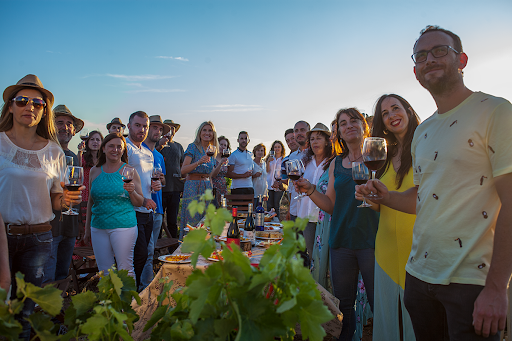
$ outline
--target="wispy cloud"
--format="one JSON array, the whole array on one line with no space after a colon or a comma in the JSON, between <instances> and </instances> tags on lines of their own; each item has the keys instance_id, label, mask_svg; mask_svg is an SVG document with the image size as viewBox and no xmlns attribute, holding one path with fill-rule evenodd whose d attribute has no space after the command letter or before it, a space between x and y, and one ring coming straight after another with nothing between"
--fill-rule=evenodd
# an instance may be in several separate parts
<instances>
[{"instance_id":1,"label":"wispy cloud","mask_svg":"<svg viewBox=\"0 0 512 341\"><path fill-rule=\"evenodd\" d=\"M55 54L61 54L61 52L56 51L52 51L48 50L45 52Z\"/></svg>"},{"instance_id":2,"label":"wispy cloud","mask_svg":"<svg viewBox=\"0 0 512 341\"><path fill-rule=\"evenodd\" d=\"M137 81L154 80L158 80L174 78L177 76L154 75L132 75L112 74L106 74L106 76L114 78L121 79L128 81Z\"/></svg>"},{"instance_id":3,"label":"wispy cloud","mask_svg":"<svg viewBox=\"0 0 512 341\"><path fill-rule=\"evenodd\" d=\"M144 86L140 83L125 83L126 86L142 87Z\"/></svg>"},{"instance_id":4,"label":"wispy cloud","mask_svg":"<svg viewBox=\"0 0 512 341\"><path fill-rule=\"evenodd\" d=\"M187 61L188 63L189 59L182 57L165 56L157 56L154 58L163 59L169 59L174 60Z\"/></svg>"},{"instance_id":5,"label":"wispy cloud","mask_svg":"<svg viewBox=\"0 0 512 341\"><path fill-rule=\"evenodd\" d=\"M127 93L166 93L181 92L185 92L185 90L181 89L136 89L138 90L134 90L124 91Z\"/></svg>"},{"instance_id":6,"label":"wispy cloud","mask_svg":"<svg viewBox=\"0 0 512 341\"><path fill-rule=\"evenodd\" d=\"M201 106L204 108L208 108L210 109L194 110L197 112L239 112L260 111L265 109L260 105L255 105L233 104L221 104L219 105L213 105Z\"/></svg>"}]
</instances>

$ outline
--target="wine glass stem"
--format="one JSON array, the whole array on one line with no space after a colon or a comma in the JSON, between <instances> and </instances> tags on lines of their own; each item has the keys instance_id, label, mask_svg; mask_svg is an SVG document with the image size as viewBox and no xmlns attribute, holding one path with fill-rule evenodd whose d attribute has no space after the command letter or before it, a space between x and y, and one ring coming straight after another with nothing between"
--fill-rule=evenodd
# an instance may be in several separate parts
<instances>
[{"instance_id":1,"label":"wine glass stem","mask_svg":"<svg viewBox=\"0 0 512 341\"><path fill-rule=\"evenodd\" d=\"M376 171L374 170L372 170L372 179L375 180L376 175Z\"/></svg>"}]
</instances>

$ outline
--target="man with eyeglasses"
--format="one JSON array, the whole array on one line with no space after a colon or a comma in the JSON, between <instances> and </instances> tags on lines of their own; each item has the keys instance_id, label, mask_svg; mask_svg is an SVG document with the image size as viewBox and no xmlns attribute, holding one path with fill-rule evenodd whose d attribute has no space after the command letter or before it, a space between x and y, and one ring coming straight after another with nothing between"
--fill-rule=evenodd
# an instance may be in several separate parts
<instances>
[{"instance_id":1,"label":"man with eyeglasses","mask_svg":"<svg viewBox=\"0 0 512 341\"><path fill-rule=\"evenodd\" d=\"M70 263L71 262L76 238L79 234L80 228L80 216L74 215L61 215L61 211L54 211L55 217L51 222L53 239L50 257L45 266L43 284L64 279L68 276ZM73 136L83 128L84 122L80 119L74 116L66 105L58 105L53 109L58 140L66 156L73 157L73 166L79 166L79 161L77 155L72 152L68 147L69 143Z\"/></svg>"},{"instance_id":2,"label":"man with eyeglasses","mask_svg":"<svg viewBox=\"0 0 512 341\"><path fill-rule=\"evenodd\" d=\"M467 66L468 56L463 52L460 38L451 32L435 26L427 26L414 45L414 72L420 84L428 90L434 99L438 110L417 128L411 147L415 187L401 193L391 192L378 180L371 180L367 186L358 186L357 191L364 195L371 191L378 192L384 197L379 203L398 210L417 215L414 227L412 249L407 263L404 302L410 315L417 340L484 340L499 340L499 330L504 330L508 303L507 288L512 270L512 181L512 137L509 132L512 122L512 106L507 100L479 92L473 92L464 85L462 70Z\"/></svg>"}]
</instances>

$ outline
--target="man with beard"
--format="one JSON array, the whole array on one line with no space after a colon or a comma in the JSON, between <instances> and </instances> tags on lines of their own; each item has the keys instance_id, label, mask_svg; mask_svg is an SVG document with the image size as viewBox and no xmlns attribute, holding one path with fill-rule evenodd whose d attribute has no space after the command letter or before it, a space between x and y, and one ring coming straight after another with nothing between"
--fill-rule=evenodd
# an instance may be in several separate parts
<instances>
[{"instance_id":1,"label":"man with beard","mask_svg":"<svg viewBox=\"0 0 512 341\"><path fill-rule=\"evenodd\" d=\"M80 227L78 215L61 215L61 211L53 211L56 217L51 221L53 238L51 254L49 259L45 266L43 283L48 283L66 278L68 275L76 238L79 234ZM53 109L55 117L55 123L59 142L66 156L73 157L73 166L79 166L78 157L73 152L69 150L68 145L73 136L83 128L84 122L80 119L74 116L68 108L64 105L58 105Z\"/></svg>"},{"instance_id":2,"label":"man with beard","mask_svg":"<svg viewBox=\"0 0 512 341\"><path fill-rule=\"evenodd\" d=\"M154 161L153 153L147 148L142 146L142 142L146 139L148 133L149 125L148 115L142 111L138 111L130 115L128 126L129 135L126 139L129 164L136 169L139 175L144 198L143 206L135 208L137 220L138 234L134 250L134 269L136 277L136 283L139 290L142 290L141 277L148 255L148 247L153 231L153 211L157 206L155 202L151 199L151 189L157 191L161 191L161 181L151 181L151 174L153 169Z\"/></svg>"},{"instance_id":3,"label":"man with beard","mask_svg":"<svg viewBox=\"0 0 512 341\"><path fill-rule=\"evenodd\" d=\"M509 130L512 125L512 105L505 99L469 90L463 83L463 71L468 61L459 37L452 32L433 26L427 26L413 47L414 72L421 85L429 91L439 109L416 129L411 148L413 162L415 187L401 193L391 192L378 180L371 181L365 186L358 186L357 191L364 195L372 191L381 194L383 199L376 202L417 216L413 232L413 243L406 274L404 303L410 315L417 340L499 340L499 330L504 330L508 303L507 288L512 270L512 211L512 164L512 139Z\"/></svg>"},{"instance_id":4,"label":"man with beard","mask_svg":"<svg viewBox=\"0 0 512 341\"><path fill-rule=\"evenodd\" d=\"M167 173L165 177L166 185L162 191L162 197L164 210L167 214L167 226L172 238L177 238L177 220L180 201L184 188L184 183L181 174L181 169L184 159L184 151L182 145L177 142L173 141L174 136L181 126L171 120L165 120L164 124L170 127L169 133L164 135L161 140L160 143L163 147L160 152L164 158L165 165Z\"/></svg>"},{"instance_id":5,"label":"man with beard","mask_svg":"<svg viewBox=\"0 0 512 341\"><path fill-rule=\"evenodd\" d=\"M228 159L228 167L227 176L233 179L231 186L231 194L254 194L254 190L252 181L252 177L261 176L261 173L252 174L254 166L253 157L251 152L247 150L247 146L250 140L246 131L241 131L238 136L237 142L239 143L239 147L233 152L231 154Z\"/></svg>"},{"instance_id":6,"label":"man with beard","mask_svg":"<svg viewBox=\"0 0 512 341\"><path fill-rule=\"evenodd\" d=\"M162 224L164 213L162 202L162 191L160 190L155 193L151 193L152 200L156 203L156 209L153 214L153 228L151 236L149 237L148 252L148 256L141 277L142 288L147 287L153 279L154 275L153 270L153 259L155 246L159 235ZM150 126L148 135L142 145L152 151L154 159L154 167L159 167L163 170L159 177L163 187L165 184L165 179L166 169L163 156L155 148L161 137L169 132L170 128L168 125L162 123L162 121L159 115L154 115L149 117Z\"/></svg>"}]
</instances>

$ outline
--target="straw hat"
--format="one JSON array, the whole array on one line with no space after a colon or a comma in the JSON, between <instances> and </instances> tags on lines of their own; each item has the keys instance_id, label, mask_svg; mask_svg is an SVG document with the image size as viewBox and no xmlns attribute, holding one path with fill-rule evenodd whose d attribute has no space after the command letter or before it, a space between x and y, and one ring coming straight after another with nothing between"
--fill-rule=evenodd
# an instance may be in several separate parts
<instances>
[{"instance_id":1,"label":"straw hat","mask_svg":"<svg viewBox=\"0 0 512 341\"><path fill-rule=\"evenodd\" d=\"M42 83L37 76L32 74L28 74L16 83L16 85L12 85L6 88L3 93L3 99L6 104L9 98L13 93L17 93L20 90L26 88L33 88L43 93L47 98L49 102L53 103L54 97L52 93L46 89L45 90Z\"/></svg>"},{"instance_id":2,"label":"straw hat","mask_svg":"<svg viewBox=\"0 0 512 341\"><path fill-rule=\"evenodd\" d=\"M125 125L121 122L121 119L117 117L115 117L111 122L106 125L107 130L111 129L110 128L113 124L117 124L122 126L124 129Z\"/></svg>"},{"instance_id":3,"label":"straw hat","mask_svg":"<svg viewBox=\"0 0 512 341\"><path fill-rule=\"evenodd\" d=\"M57 105L53 110L55 119L59 116L67 116L72 117L75 128L75 133L78 133L84 126L84 121L74 116L71 112L66 106L67 105Z\"/></svg>"},{"instance_id":4,"label":"straw hat","mask_svg":"<svg viewBox=\"0 0 512 341\"><path fill-rule=\"evenodd\" d=\"M153 115L149 117L150 125L154 124L163 126L163 130L162 135L166 135L170 130L171 129L169 125L162 122L160 115Z\"/></svg>"},{"instance_id":5,"label":"straw hat","mask_svg":"<svg viewBox=\"0 0 512 341\"><path fill-rule=\"evenodd\" d=\"M174 123L173 120L166 120L162 123L166 124L170 126L174 126L175 128L175 132L177 132L180 128L180 124Z\"/></svg>"},{"instance_id":6,"label":"straw hat","mask_svg":"<svg viewBox=\"0 0 512 341\"><path fill-rule=\"evenodd\" d=\"M327 134L328 135L332 134L331 133L328 127L321 123L317 123L309 132L307 132L308 139L311 134L312 133L316 131L317 132L323 132Z\"/></svg>"}]
</instances>

